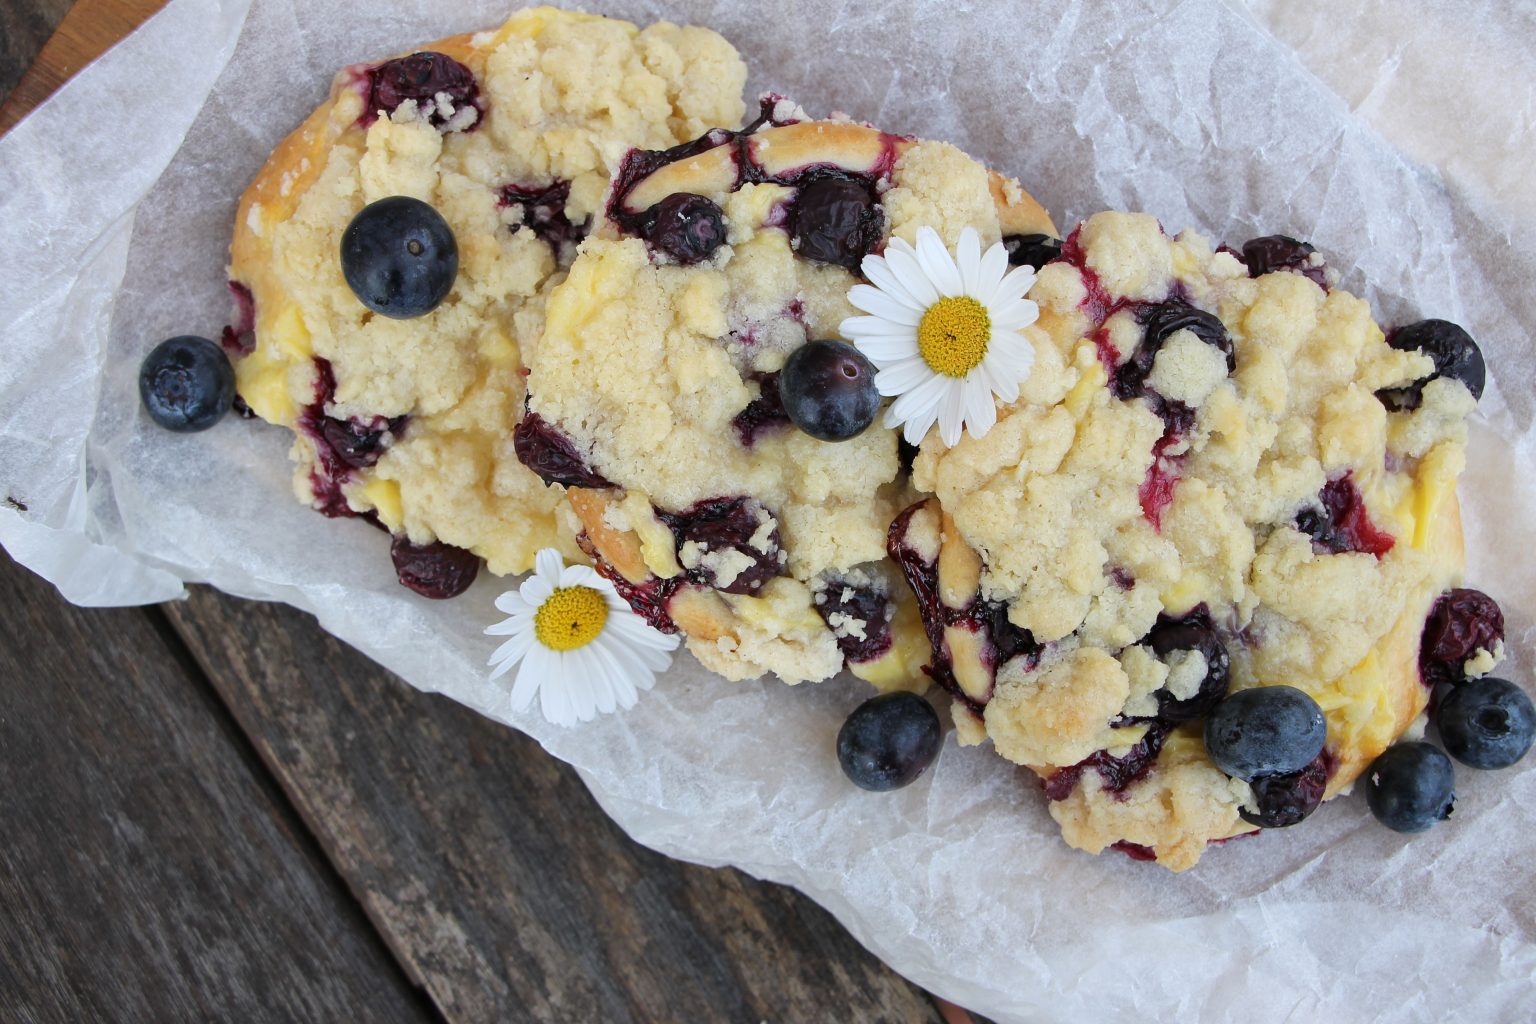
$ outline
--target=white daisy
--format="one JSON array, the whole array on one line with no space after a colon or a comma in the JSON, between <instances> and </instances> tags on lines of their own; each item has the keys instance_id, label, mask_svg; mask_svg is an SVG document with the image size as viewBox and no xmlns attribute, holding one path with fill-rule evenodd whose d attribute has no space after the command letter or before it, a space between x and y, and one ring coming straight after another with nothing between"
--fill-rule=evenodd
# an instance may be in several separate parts
<instances>
[{"instance_id":1,"label":"white daisy","mask_svg":"<svg viewBox=\"0 0 1536 1024\"><path fill-rule=\"evenodd\" d=\"M535 570L516 591L504 592L494 603L510 617L485 629L485 634L510 636L490 657L492 681L521 663L510 697L514 711L526 711L538 694L544 716L557 725L570 726L636 703L640 691L652 688L655 674L666 669L680 638L656 631L631 610L612 585L587 566L566 566L557 549L547 548L536 554Z\"/></svg>"},{"instance_id":2,"label":"white daisy","mask_svg":"<svg viewBox=\"0 0 1536 1024\"><path fill-rule=\"evenodd\" d=\"M955 446L965 429L982 438L996 422L994 398L1013 403L1034 362L1034 348L1020 331L1038 319L1038 306L1023 297L1035 281L1035 272L1025 265L1009 271L1006 250L1000 242L981 254L978 232L968 227L962 231L954 258L931 227L919 228L915 247L900 239L891 239L883 256L866 255L860 268L871 283L855 285L848 293L850 304L870 315L845 319L839 330L877 366L876 385L880 395L897 398L885 412L884 426L904 425L904 438L918 445L936 420L944 445Z\"/></svg>"}]
</instances>

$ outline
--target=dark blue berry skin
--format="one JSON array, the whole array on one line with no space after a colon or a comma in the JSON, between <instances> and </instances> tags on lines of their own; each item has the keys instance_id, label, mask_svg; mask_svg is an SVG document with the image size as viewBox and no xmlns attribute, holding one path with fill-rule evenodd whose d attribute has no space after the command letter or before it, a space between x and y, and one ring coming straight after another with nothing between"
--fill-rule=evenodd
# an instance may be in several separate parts
<instances>
[{"instance_id":1,"label":"dark blue berry skin","mask_svg":"<svg viewBox=\"0 0 1536 1024\"><path fill-rule=\"evenodd\" d=\"M235 396L235 374L227 356L220 347L209 339L195 336L178 336L162 342L153 349L141 365L139 388L142 402L151 419L161 427L178 432L195 432L209 429L231 409Z\"/></svg>"},{"instance_id":2,"label":"dark blue berry skin","mask_svg":"<svg viewBox=\"0 0 1536 1024\"><path fill-rule=\"evenodd\" d=\"M453 286L458 271L458 250L452 228L431 205L410 197L394 196L371 203L356 215L343 234L340 251L343 274L353 292L365 307L392 319L409 319L427 314L441 303Z\"/></svg>"},{"instance_id":3,"label":"dark blue berry skin","mask_svg":"<svg viewBox=\"0 0 1536 1024\"><path fill-rule=\"evenodd\" d=\"M1466 331L1457 324L1437 319L1427 319L1393 330L1388 337L1388 343L1393 348L1406 351L1419 351L1433 359L1436 370L1431 376L1405 390L1422 389L1423 384L1437 377L1449 377L1462 381L1475 399L1480 399L1486 383L1486 365L1479 347ZM1409 407L1418 407L1416 401Z\"/></svg>"},{"instance_id":4,"label":"dark blue berry skin","mask_svg":"<svg viewBox=\"0 0 1536 1024\"><path fill-rule=\"evenodd\" d=\"M863 180L831 175L813 178L801 184L791 209L788 227L794 251L801 257L817 262L841 266L852 271L857 270L863 259L881 239L884 228L884 215L871 186Z\"/></svg>"},{"instance_id":5,"label":"dark blue berry skin","mask_svg":"<svg viewBox=\"0 0 1536 1024\"><path fill-rule=\"evenodd\" d=\"M1304 692L1290 686L1262 686L1239 691L1225 698L1206 721L1205 746L1214 763L1226 774L1247 781L1266 776L1297 773L1313 762L1322 751L1326 738L1326 720L1318 704Z\"/></svg>"},{"instance_id":6,"label":"dark blue berry skin","mask_svg":"<svg viewBox=\"0 0 1536 1024\"><path fill-rule=\"evenodd\" d=\"M914 693L896 692L875 697L865 702L852 712L839 731L837 741L838 759L847 777L859 787L870 791L887 791L903 787L916 780L933 761L941 745L941 731L937 715L929 703Z\"/></svg>"},{"instance_id":7,"label":"dark blue berry skin","mask_svg":"<svg viewBox=\"0 0 1536 1024\"><path fill-rule=\"evenodd\" d=\"M1371 763L1364 777L1367 802L1374 816L1387 827L1402 833L1419 833L1450 817L1454 804L1454 769L1451 761L1444 752L1425 741L1395 744Z\"/></svg>"},{"instance_id":8,"label":"dark blue berry skin","mask_svg":"<svg viewBox=\"0 0 1536 1024\"><path fill-rule=\"evenodd\" d=\"M718 205L706 197L689 193L676 193L658 202L647 217L644 235L656 248L681 264L694 264L709 258L724 244L726 237L723 212Z\"/></svg>"},{"instance_id":9,"label":"dark blue berry skin","mask_svg":"<svg viewBox=\"0 0 1536 1024\"><path fill-rule=\"evenodd\" d=\"M1435 717L1446 751L1457 760L1474 768L1488 770L1501 769L1517 763L1531 748L1536 735L1536 710L1529 696L1513 683L1498 678L1483 678L1465 683L1452 690L1440 703Z\"/></svg>"},{"instance_id":10,"label":"dark blue berry skin","mask_svg":"<svg viewBox=\"0 0 1536 1024\"><path fill-rule=\"evenodd\" d=\"M795 425L811 436L824 441L845 441L860 435L871 425L879 411L881 399L875 384L876 369L870 361L852 345L839 341L811 341L791 354L779 375L778 386L784 411Z\"/></svg>"},{"instance_id":11,"label":"dark blue berry skin","mask_svg":"<svg viewBox=\"0 0 1536 1024\"><path fill-rule=\"evenodd\" d=\"M1038 271L1047 263L1060 256L1063 244L1061 240L1045 234L1006 235L1002 240L1010 265L1017 266L1028 266Z\"/></svg>"}]
</instances>

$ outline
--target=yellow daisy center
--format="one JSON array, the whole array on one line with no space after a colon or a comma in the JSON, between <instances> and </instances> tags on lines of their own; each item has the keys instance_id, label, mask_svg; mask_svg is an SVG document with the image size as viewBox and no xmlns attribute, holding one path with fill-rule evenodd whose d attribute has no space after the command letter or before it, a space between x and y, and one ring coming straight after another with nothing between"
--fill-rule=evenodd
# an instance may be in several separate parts
<instances>
[{"instance_id":1,"label":"yellow daisy center","mask_svg":"<svg viewBox=\"0 0 1536 1024\"><path fill-rule=\"evenodd\" d=\"M608 616L608 607L603 595L591 587L577 586L555 589L552 595L535 612L535 634L539 644L556 651L571 651L589 644L601 633Z\"/></svg>"},{"instance_id":2,"label":"yellow daisy center","mask_svg":"<svg viewBox=\"0 0 1536 1024\"><path fill-rule=\"evenodd\" d=\"M942 298L924 313L917 330L917 338L920 354L929 367L936 372L956 379L963 378L982 362L987 352L991 333L990 317L986 308L981 302L968 296Z\"/></svg>"}]
</instances>

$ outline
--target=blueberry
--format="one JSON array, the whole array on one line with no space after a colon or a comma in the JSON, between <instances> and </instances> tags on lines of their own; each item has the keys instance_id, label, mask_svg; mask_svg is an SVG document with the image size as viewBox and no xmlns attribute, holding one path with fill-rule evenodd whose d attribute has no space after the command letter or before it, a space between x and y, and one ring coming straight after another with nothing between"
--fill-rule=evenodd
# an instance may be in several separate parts
<instances>
[{"instance_id":1,"label":"blueberry","mask_svg":"<svg viewBox=\"0 0 1536 1024\"><path fill-rule=\"evenodd\" d=\"M1251 278L1257 278L1276 271L1290 271L1306 277L1326 289L1326 276L1322 261L1314 261L1315 248L1309 243L1284 235L1278 234L1251 239L1242 245L1242 259Z\"/></svg>"},{"instance_id":2,"label":"blueberry","mask_svg":"<svg viewBox=\"0 0 1536 1024\"><path fill-rule=\"evenodd\" d=\"M789 230L794 250L800 257L857 271L863 259L881 239L884 227L884 214L869 183L857 179L828 175L811 179L800 186L789 217Z\"/></svg>"},{"instance_id":3,"label":"blueberry","mask_svg":"<svg viewBox=\"0 0 1536 1024\"><path fill-rule=\"evenodd\" d=\"M1009 264L1016 266L1028 266L1038 270L1052 260L1060 256L1062 248L1062 240L1044 234L1006 235L1002 241L1008 256Z\"/></svg>"},{"instance_id":4,"label":"blueberry","mask_svg":"<svg viewBox=\"0 0 1536 1024\"><path fill-rule=\"evenodd\" d=\"M1165 659L1179 651L1200 651L1206 663L1206 674L1196 692L1181 701L1165 689L1156 693L1159 704L1158 717L1169 722L1183 722L1206 716L1226 694L1229 686L1229 657L1225 646L1217 636L1208 609L1202 605L1193 612L1178 620L1161 616L1145 641L1159 657Z\"/></svg>"},{"instance_id":5,"label":"blueberry","mask_svg":"<svg viewBox=\"0 0 1536 1024\"><path fill-rule=\"evenodd\" d=\"M1300 772L1321 754L1326 738L1326 720L1316 701L1302 691L1290 686L1277 685L1249 688L1230 695L1217 706L1205 725L1205 746L1213 761L1226 774L1247 781L1266 776Z\"/></svg>"},{"instance_id":6,"label":"blueberry","mask_svg":"<svg viewBox=\"0 0 1536 1024\"><path fill-rule=\"evenodd\" d=\"M1421 679L1428 687L1443 683L1458 684L1466 679L1464 665L1480 650L1495 651L1504 638L1504 621L1501 609L1491 597L1479 591L1466 588L1455 588L1441 595L1432 608L1423 631L1419 656Z\"/></svg>"},{"instance_id":7,"label":"blueberry","mask_svg":"<svg viewBox=\"0 0 1536 1024\"><path fill-rule=\"evenodd\" d=\"M1112 388L1117 398L1128 399L1145 394L1144 383L1152 371L1156 356L1164 343L1178 331L1189 330L1200 340L1220 351L1225 357L1229 374L1235 367L1235 355L1232 341L1224 325L1216 315L1200 309L1174 296L1159 304L1144 306L1136 315L1143 328L1142 340L1129 359L1115 370Z\"/></svg>"},{"instance_id":8,"label":"blueberry","mask_svg":"<svg viewBox=\"0 0 1536 1024\"><path fill-rule=\"evenodd\" d=\"M139 388L141 399L151 419L160 426L177 432L198 432L213 426L232 406L235 396L235 375L228 358L220 347L209 339L195 336L179 336L160 342L140 365Z\"/></svg>"},{"instance_id":9,"label":"blueberry","mask_svg":"<svg viewBox=\"0 0 1536 1024\"><path fill-rule=\"evenodd\" d=\"M654 206L646 220L645 236L655 247L681 264L695 264L712 256L726 240L723 212L718 205L706 197L689 193L676 193L662 200Z\"/></svg>"},{"instance_id":10,"label":"blueberry","mask_svg":"<svg viewBox=\"0 0 1536 1024\"><path fill-rule=\"evenodd\" d=\"M1265 776L1252 779L1253 807L1244 806L1239 808L1239 814L1245 821L1263 828L1282 828L1296 824L1308 817L1321 803L1329 777L1329 757L1325 752L1300 772Z\"/></svg>"},{"instance_id":11,"label":"blueberry","mask_svg":"<svg viewBox=\"0 0 1536 1024\"><path fill-rule=\"evenodd\" d=\"M438 306L452 289L458 270L458 247L450 226L432 206L411 197L394 196L371 203L356 215L343 234L340 251L343 274L350 288L364 305L375 312L394 319L421 317Z\"/></svg>"},{"instance_id":12,"label":"blueberry","mask_svg":"<svg viewBox=\"0 0 1536 1024\"><path fill-rule=\"evenodd\" d=\"M480 558L467 550L437 541L423 545L412 544L405 536L396 536L391 543L391 556L400 583L422 596L435 599L445 599L457 596L467 590L476 578L480 564Z\"/></svg>"},{"instance_id":13,"label":"blueberry","mask_svg":"<svg viewBox=\"0 0 1536 1024\"><path fill-rule=\"evenodd\" d=\"M1405 389L1398 389L1388 394L1397 395L1408 392L1401 400L1406 408L1416 408L1419 403L1413 396L1414 391L1421 393L1424 384L1438 377L1448 377L1459 380L1467 387L1475 400L1480 399L1486 382L1485 362L1479 347L1466 331L1457 324L1438 319L1427 319L1393 330L1386 339L1392 348L1405 351L1419 351L1431 357L1435 365L1435 373Z\"/></svg>"},{"instance_id":14,"label":"blueberry","mask_svg":"<svg viewBox=\"0 0 1536 1024\"><path fill-rule=\"evenodd\" d=\"M1383 752L1365 772L1366 799L1373 814L1386 827L1402 833L1422 833L1439 821L1449 819L1454 805L1454 770L1451 760L1441 751L1427 742L1409 742L1396 745Z\"/></svg>"},{"instance_id":15,"label":"blueberry","mask_svg":"<svg viewBox=\"0 0 1536 1024\"><path fill-rule=\"evenodd\" d=\"M429 123L443 129L451 118L438 102L438 97L447 96L452 111L456 112L467 105L480 106L479 86L472 72L453 58L438 52L422 51L385 62L369 71L369 93L362 120L365 126L371 124L379 110L392 114L404 101L413 100L424 109L430 106Z\"/></svg>"},{"instance_id":16,"label":"blueberry","mask_svg":"<svg viewBox=\"0 0 1536 1024\"><path fill-rule=\"evenodd\" d=\"M680 512L657 511L658 517L671 528L680 553L690 542L703 557L694 565L685 569L685 575L691 582L736 594L751 595L768 582L784 574L787 557L778 525L770 511L753 498L722 496L701 501ZM729 565L732 575L723 581L718 571L722 564ZM736 552L722 563L716 559L729 551ZM772 526L764 534L764 528L771 522Z\"/></svg>"},{"instance_id":17,"label":"blueberry","mask_svg":"<svg viewBox=\"0 0 1536 1024\"><path fill-rule=\"evenodd\" d=\"M1523 758L1536 738L1536 710L1529 696L1513 683L1498 678L1482 678L1464 684L1451 691L1439 705L1436 720L1445 749L1455 759L1474 768L1489 770L1509 767Z\"/></svg>"},{"instance_id":18,"label":"blueberry","mask_svg":"<svg viewBox=\"0 0 1536 1024\"><path fill-rule=\"evenodd\" d=\"M592 489L610 488L615 486L587 463L570 437L536 413L527 412L513 431L514 452L519 460L547 485L557 484Z\"/></svg>"},{"instance_id":19,"label":"blueberry","mask_svg":"<svg viewBox=\"0 0 1536 1024\"><path fill-rule=\"evenodd\" d=\"M866 701L851 713L839 731L837 739L837 756L844 772L855 785L870 791L886 791L903 787L916 780L933 761L941 745L941 732L938 717L929 702L914 694L898 692L878 696Z\"/></svg>"},{"instance_id":20,"label":"blueberry","mask_svg":"<svg viewBox=\"0 0 1536 1024\"><path fill-rule=\"evenodd\" d=\"M795 425L814 438L825 441L845 441L862 434L873 422L879 410L881 399L875 384L876 369L870 361L852 345L841 341L811 341L791 354L780 373L778 387L784 411Z\"/></svg>"}]
</instances>

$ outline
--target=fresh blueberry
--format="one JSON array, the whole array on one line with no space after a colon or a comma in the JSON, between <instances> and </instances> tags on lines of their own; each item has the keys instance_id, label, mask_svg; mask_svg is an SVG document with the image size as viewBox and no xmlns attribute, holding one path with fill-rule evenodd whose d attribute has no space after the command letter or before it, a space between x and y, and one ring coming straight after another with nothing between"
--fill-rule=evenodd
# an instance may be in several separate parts
<instances>
[{"instance_id":1,"label":"fresh blueberry","mask_svg":"<svg viewBox=\"0 0 1536 1024\"><path fill-rule=\"evenodd\" d=\"M1424 384L1438 377L1448 377L1459 380L1467 387L1475 400L1481 398L1486 383L1486 368L1484 358L1477 344L1463 328L1456 324L1441 319L1427 319L1393 330L1388 336L1388 344L1397 350L1421 352L1431 357L1435 365L1435 372L1423 380L1390 394L1409 393L1403 404L1408 408L1416 408L1420 403L1411 396L1414 391L1421 393Z\"/></svg>"},{"instance_id":2,"label":"fresh blueberry","mask_svg":"<svg viewBox=\"0 0 1536 1024\"><path fill-rule=\"evenodd\" d=\"M718 205L706 197L689 193L675 193L657 203L647 221L645 236L655 247L681 264L695 264L712 256L726 240L726 233L723 212Z\"/></svg>"},{"instance_id":3,"label":"fresh blueberry","mask_svg":"<svg viewBox=\"0 0 1536 1024\"><path fill-rule=\"evenodd\" d=\"M141 399L151 419L161 427L178 432L197 432L210 428L231 409L235 396L235 375L229 359L218 345L204 337L179 336L161 342L150 352L141 365L139 384Z\"/></svg>"},{"instance_id":4,"label":"fresh blueberry","mask_svg":"<svg viewBox=\"0 0 1536 1024\"><path fill-rule=\"evenodd\" d=\"M929 702L914 694L898 692L877 696L863 703L851 713L839 731L837 739L838 759L847 777L859 787L870 791L887 791L903 787L916 780L933 761L941 745L941 732L938 717Z\"/></svg>"},{"instance_id":5,"label":"fresh blueberry","mask_svg":"<svg viewBox=\"0 0 1536 1024\"><path fill-rule=\"evenodd\" d=\"M858 436L870 426L879 411L881 398L875 384L876 369L868 359L852 345L841 341L811 341L793 352L785 363L778 380L779 393L784 411L795 425L814 438L825 441L844 441Z\"/></svg>"},{"instance_id":6,"label":"fresh blueberry","mask_svg":"<svg viewBox=\"0 0 1536 1024\"><path fill-rule=\"evenodd\" d=\"M1300 772L1259 777L1251 781L1253 796L1253 807L1244 806L1239 808L1239 814L1245 821L1263 828L1282 828L1296 824L1308 817L1321 803L1329 777L1329 757L1326 751Z\"/></svg>"},{"instance_id":7,"label":"fresh blueberry","mask_svg":"<svg viewBox=\"0 0 1536 1024\"><path fill-rule=\"evenodd\" d=\"M394 537L391 546L391 556L400 583L422 596L435 599L445 599L457 596L467 590L476 578L480 564L480 558L467 550L436 541L425 545L412 544L404 535Z\"/></svg>"},{"instance_id":8,"label":"fresh blueberry","mask_svg":"<svg viewBox=\"0 0 1536 1024\"><path fill-rule=\"evenodd\" d=\"M1435 716L1446 751L1455 759L1474 768L1489 770L1509 767L1523 758L1536 738L1536 708L1527 694L1513 683L1498 678L1483 678L1465 683L1450 692L1440 704Z\"/></svg>"},{"instance_id":9,"label":"fresh blueberry","mask_svg":"<svg viewBox=\"0 0 1536 1024\"><path fill-rule=\"evenodd\" d=\"M1373 815L1387 827L1402 833L1422 833L1439 821L1449 819L1454 805L1454 770L1450 757L1427 742L1399 743L1386 750L1370 765L1365 774L1366 798Z\"/></svg>"},{"instance_id":10,"label":"fresh blueberry","mask_svg":"<svg viewBox=\"0 0 1536 1024\"><path fill-rule=\"evenodd\" d=\"M1016 266L1028 266L1038 270L1052 260L1060 256L1062 248L1062 241L1049 235L1042 234L1007 235L1001 240L1008 255L1009 264Z\"/></svg>"},{"instance_id":11,"label":"fresh blueberry","mask_svg":"<svg viewBox=\"0 0 1536 1024\"><path fill-rule=\"evenodd\" d=\"M458 270L458 245L449 224L431 205L407 196L393 196L371 203L356 215L343 234L340 251L343 274L350 288L364 305L375 312L394 319L421 317L438 306L452 289Z\"/></svg>"},{"instance_id":12,"label":"fresh blueberry","mask_svg":"<svg viewBox=\"0 0 1536 1024\"><path fill-rule=\"evenodd\" d=\"M1302 771L1321 754L1326 738L1326 719L1316 701L1300 690L1289 686L1277 685L1249 688L1230 695L1218 705L1205 724L1205 746L1213 761L1226 774L1247 781L1265 776L1290 774Z\"/></svg>"},{"instance_id":13,"label":"fresh blueberry","mask_svg":"<svg viewBox=\"0 0 1536 1024\"><path fill-rule=\"evenodd\" d=\"M1479 591L1466 588L1455 588L1441 595L1433 606L1422 635L1419 662L1422 683L1429 686L1445 683L1458 684L1466 679L1464 664L1481 650L1494 652L1504 638L1504 620L1501 609L1491 597Z\"/></svg>"},{"instance_id":14,"label":"fresh blueberry","mask_svg":"<svg viewBox=\"0 0 1536 1024\"><path fill-rule=\"evenodd\" d=\"M1251 278L1257 278L1276 271L1290 271L1304 276L1325 288L1327 284L1324 266L1320 260L1314 260L1315 248L1309 243L1284 235L1272 235L1251 239L1243 244L1241 256Z\"/></svg>"},{"instance_id":15,"label":"fresh blueberry","mask_svg":"<svg viewBox=\"0 0 1536 1024\"><path fill-rule=\"evenodd\" d=\"M811 179L800 186L789 217L789 230L794 250L800 257L857 271L863 259L881 239L884 227L883 212L869 184L861 180L831 175Z\"/></svg>"}]
</instances>

